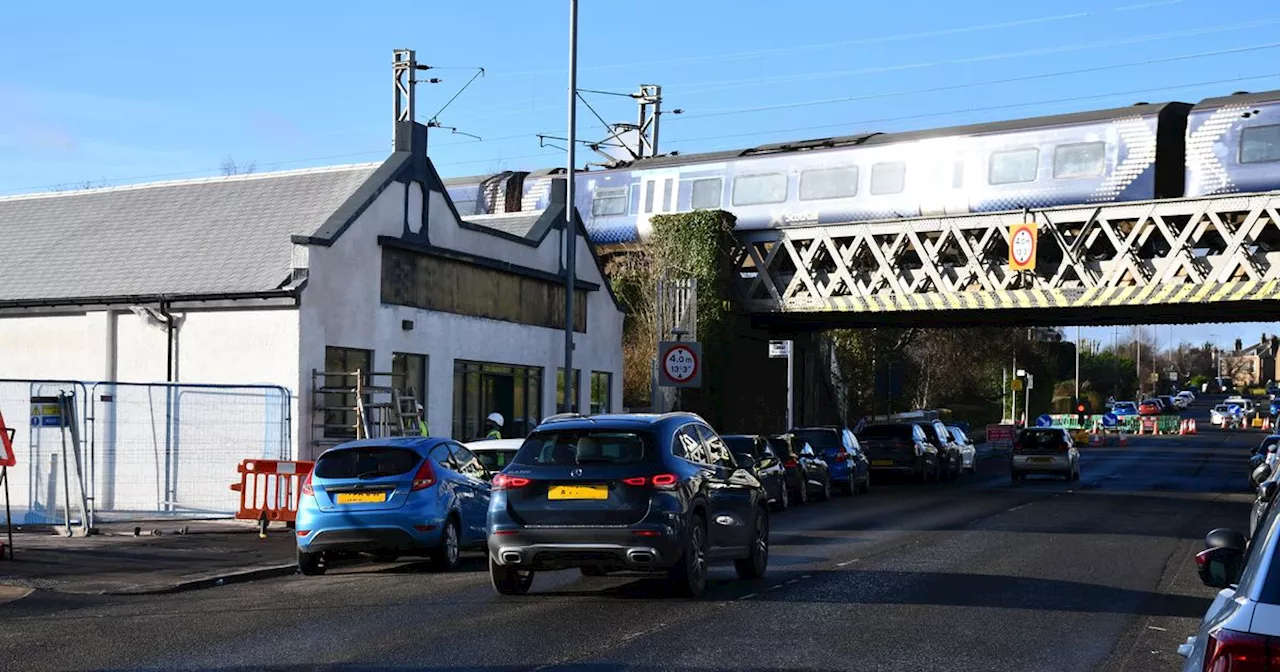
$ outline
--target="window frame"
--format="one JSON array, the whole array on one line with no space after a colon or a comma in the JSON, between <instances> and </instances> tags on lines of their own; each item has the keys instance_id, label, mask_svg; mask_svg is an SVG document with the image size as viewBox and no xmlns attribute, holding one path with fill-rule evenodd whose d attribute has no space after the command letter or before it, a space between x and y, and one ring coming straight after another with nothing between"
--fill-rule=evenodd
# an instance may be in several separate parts
<instances>
[{"instance_id":1,"label":"window frame","mask_svg":"<svg viewBox=\"0 0 1280 672\"><path fill-rule=\"evenodd\" d=\"M868 193L872 196L881 196L898 195L906 192L907 161L883 161L872 164L870 172ZM878 169L883 170L887 166L901 166L901 177L898 189L895 191L878 191L876 188L876 177Z\"/></svg>"},{"instance_id":2,"label":"window frame","mask_svg":"<svg viewBox=\"0 0 1280 672\"><path fill-rule=\"evenodd\" d=\"M723 200L724 177L709 177L693 178L685 181L689 184L690 194L690 202L689 207L691 211L711 209L717 209L721 207ZM710 206L698 206L695 202L696 185L709 182L715 182L716 186L715 190L716 198L715 204Z\"/></svg>"},{"instance_id":3,"label":"window frame","mask_svg":"<svg viewBox=\"0 0 1280 672\"><path fill-rule=\"evenodd\" d=\"M1039 169L1040 149L1037 145L1010 149L991 151L988 157L988 163L987 182L988 186L1003 186L1015 184L1029 184L1038 181ZM997 182L993 181L993 168L998 157L1027 153L1033 151L1035 155L1034 166L1034 171L1031 179L1023 179Z\"/></svg>"},{"instance_id":4,"label":"window frame","mask_svg":"<svg viewBox=\"0 0 1280 672\"><path fill-rule=\"evenodd\" d=\"M1252 126L1241 129L1237 153L1237 164L1246 166L1259 165L1280 162L1280 154L1277 154L1276 158L1264 160L1248 161L1244 161L1244 152L1246 137L1251 131L1280 128L1280 124L1265 124L1267 125Z\"/></svg>"},{"instance_id":5,"label":"window frame","mask_svg":"<svg viewBox=\"0 0 1280 672\"><path fill-rule=\"evenodd\" d=\"M798 181L798 199L803 202L853 198L857 196L861 171L857 165L846 165L844 166L832 166L820 168L811 168L800 171ZM805 193L805 177L810 174L817 173L831 173L839 171L852 171L852 192L847 194L832 195L806 198Z\"/></svg>"},{"instance_id":6,"label":"window frame","mask_svg":"<svg viewBox=\"0 0 1280 672\"><path fill-rule=\"evenodd\" d=\"M1053 150L1052 180L1061 180L1086 179L1101 177L1106 173L1106 141L1090 141L1084 142L1071 143L1060 145L1056 145ZM1058 164L1059 152L1063 150L1096 145L1101 147L1102 152L1099 167L1096 173L1090 174L1064 175L1059 175Z\"/></svg>"},{"instance_id":7,"label":"window frame","mask_svg":"<svg viewBox=\"0 0 1280 672\"><path fill-rule=\"evenodd\" d=\"M772 172L763 172L738 175L734 175L731 191L731 205L735 207L747 207L785 203L789 195L789 179L786 171L776 171ZM782 178L784 188L780 200L764 201L740 202L738 195L738 186L740 181L756 178L772 178L777 177Z\"/></svg>"},{"instance_id":8,"label":"window frame","mask_svg":"<svg viewBox=\"0 0 1280 672\"><path fill-rule=\"evenodd\" d=\"M620 186L616 187L599 187L593 191L591 214L592 217L610 217L627 216L630 205L630 188L627 186ZM597 212L597 204L606 201L619 199L619 193L623 206L621 212L609 213ZM601 195L607 193L612 194L603 198Z\"/></svg>"}]
</instances>

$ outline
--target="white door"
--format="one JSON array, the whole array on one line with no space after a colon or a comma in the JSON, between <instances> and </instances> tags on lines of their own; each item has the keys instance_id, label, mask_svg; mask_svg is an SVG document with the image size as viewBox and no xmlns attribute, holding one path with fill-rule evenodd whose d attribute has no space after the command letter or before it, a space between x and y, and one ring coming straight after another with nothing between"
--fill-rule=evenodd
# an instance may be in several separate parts
<instances>
[{"instance_id":1,"label":"white door","mask_svg":"<svg viewBox=\"0 0 1280 672\"><path fill-rule=\"evenodd\" d=\"M675 213L677 198L677 191L679 182L677 174L643 175L640 187L640 196L639 213L637 221L637 230L641 240L647 240L653 232L651 220L652 215Z\"/></svg>"}]
</instances>

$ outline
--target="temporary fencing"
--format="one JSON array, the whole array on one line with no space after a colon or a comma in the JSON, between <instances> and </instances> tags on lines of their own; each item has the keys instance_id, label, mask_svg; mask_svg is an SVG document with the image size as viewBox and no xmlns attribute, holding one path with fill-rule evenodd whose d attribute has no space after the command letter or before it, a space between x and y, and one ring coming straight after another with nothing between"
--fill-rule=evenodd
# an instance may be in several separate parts
<instances>
[{"instance_id":1,"label":"temporary fencing","mask_svg":"<svg viewBox=\"0 0 1280 672\"><path fill-rule=\"evenodd\" d=\"M240 481L231 485L232 490L240 493L240 504L235 518L259 521L261 533L265 534L268 523L273 522L291 523L295 521L303 483L314 467L314 462L255 459L248 459L236 467L240 475Z\"/></svg>"},{"instance_id":2,"label":"temporary fencing","mask_svg":"<svg viewBox=\"0 0 1280 672\"><path fill-rule=\"evenodd\" d=\"M96 521L128 521L167 518L230 517L238 512L237 496L226 488L244 458L288 459L292 450L292 395L281 386L102 382L0 379L0 409L11 426L27 426L28 432L18 431L14 447L19 466L10 470L14 485L15 520L29 525L61 523L84 516L90 524ZM34 398L57 397L60 393L75 401L75 433L42 424ZM63 441L70 443L64 459Z\"/></svg>"}]
</instances>

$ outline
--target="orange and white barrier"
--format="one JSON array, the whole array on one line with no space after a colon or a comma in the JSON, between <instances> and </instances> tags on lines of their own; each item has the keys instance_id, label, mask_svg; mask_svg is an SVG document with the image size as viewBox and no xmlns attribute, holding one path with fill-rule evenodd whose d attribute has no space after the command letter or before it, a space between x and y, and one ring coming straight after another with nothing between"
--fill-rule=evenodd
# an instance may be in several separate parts
<instances>
[{"instance_id":1,"label":"orange and white barrier","mask_svg":"<svg viewBox=\"0 0 1280 672\"><path fill-rule=\"evenodd\" d=\"M237 466L241 482L230 485L230 489L240 493L240 502L235 518L259 521L259 535L265 537L267 526L271 521L291 523L295 521L303 482L314 467L315 462L247 459Z\"/></svg>"}]
</instances>

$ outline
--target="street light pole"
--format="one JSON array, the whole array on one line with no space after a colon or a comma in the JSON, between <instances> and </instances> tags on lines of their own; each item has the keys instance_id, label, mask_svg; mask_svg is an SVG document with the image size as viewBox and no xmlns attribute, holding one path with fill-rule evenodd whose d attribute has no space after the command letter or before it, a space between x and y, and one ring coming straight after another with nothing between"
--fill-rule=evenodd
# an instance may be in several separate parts
<instances>
[{"instance_id":1,"label":"street light pole","mask_svg":"<svg viewBox=\"0 0 1280 672\"><path fill-rule=\"evenodd\" d=\"M1081 329L1078 325L1076 330L1075 359L1075 398L1077 403L1080 403L1080 359L1081 337Z\"/></svg>"},{"instance_id":2,"label":"street light pole","mask_svg":"<svg viewBox=\"0 0 1280 672\"><path fill-rule=\"evenodd\" d=\"M570 27L567 157L565 222L563 231L565 276L565 344L564 373L565 387L563 412L570 412L574 402L572 398L577 391L573 374L575 265L577 235L575 217L576 109L578 0L570 0Z\"/></svg>"}]
</instances>

